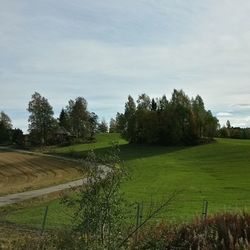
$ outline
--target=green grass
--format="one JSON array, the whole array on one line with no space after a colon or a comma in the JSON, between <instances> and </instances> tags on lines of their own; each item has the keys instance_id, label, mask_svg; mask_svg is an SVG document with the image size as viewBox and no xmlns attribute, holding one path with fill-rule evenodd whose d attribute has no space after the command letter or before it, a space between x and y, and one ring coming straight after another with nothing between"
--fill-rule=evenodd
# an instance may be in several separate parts
<instances>
[{"instance_id":1,"label":"green grass","mask_svg":"<svg viewBox=\"0 0 250 250\"><path fill-rule=\"evenodd\" d=\"M121 145L121 157L124 161L125 166L130 174L131 178L123 185L122 189L129 201L144 201L144 209L146 209L151 200L157 201L161 201L170 195L173 191L181 191L172 204L168 211L165 211L155 219L166 218L171 221L187 221L201 214L203 198L209 201L208 212L213 213L224 211L232 211L244 209L249 211L250 205L250 140L217 139L215 143L187 148L179 147L170 148L168 147L137 145L129 145L117 134L106 135L102 134L97 136L97 142L93 144L78 145L70 147L58 148L54 151L58 154L67 154L72 150L80 154L84 154L91 149L95 149L97 153L102 153L109 149L111 141L118 141ZM36 225L40 225L42 220L42 212L38 212L44 210L45 203L37 206L24 209L10 214L7 219L15 222ZM63 225L70 224L70 217L64 215L65 208L56 200L49 203L49 209L48 226L53 227Z\"/></svg>"},{"instance_id":2,"label":"green grass","mask_svg":"<svg viewBox=\"0 0 250 250\"><path fill-rule=\"evenodd\" d=\"M120 145L128 144L127 143L127 141L121 138L121 136L117 133L108 134L104 133L101 133L96 135L96 137L95 142L91 143L82 144L78 144L66 147L59 147L50 149L47 153L61 155L71 157L77 157L75 158L86 156L86 155L89 151L90 150L98 150L99 153L103 153L106 149L110 148L112 143L116 143Z\"/></svg>"}]
</instances>

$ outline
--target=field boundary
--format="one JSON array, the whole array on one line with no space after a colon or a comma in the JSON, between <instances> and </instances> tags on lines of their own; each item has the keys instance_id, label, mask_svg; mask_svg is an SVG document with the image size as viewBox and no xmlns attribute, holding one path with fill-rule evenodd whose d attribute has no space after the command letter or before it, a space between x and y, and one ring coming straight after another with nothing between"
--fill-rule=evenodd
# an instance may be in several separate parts
<instances>
[{"instance_id":1,"label":"field boundary","mask_svg":"<svg viewBox=\"0 0 250 250\"><path fill-rule=\"evenodd\" d=\"M56 192L61 191L72 188L81 186L87 183L88 182L88 178L87 177L79 180L72 181L62 184L52 186L44 188L28 191L2 196L0 198L0 207L2 207L27 200L45 195ZM98 167L102 173L100 174L101 178L105 178L108 173L110 170L107 166L103 165L99 165Z\"/></svg>"},{"instance_id":2,"label":"field boundary","mask_svg":"<svg viewBox=\"0 0 250 250\"><path fill-rule=\"evenodd\" d=\"M10 147L0 146L0 150L16 152L19 153L32 155L45 157L49 157L61 160L69 161L74 162L81 163L82 161L83 160L69 158L61 156L54 155L50 154L47 154L36 152L31 151L27 150L14 149Z\"/></svg>"}]
</instances>

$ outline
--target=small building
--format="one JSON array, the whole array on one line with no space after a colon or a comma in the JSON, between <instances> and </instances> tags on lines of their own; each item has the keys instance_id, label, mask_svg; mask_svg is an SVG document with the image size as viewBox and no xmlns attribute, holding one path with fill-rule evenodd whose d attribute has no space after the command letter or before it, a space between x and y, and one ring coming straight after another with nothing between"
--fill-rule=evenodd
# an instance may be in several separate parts
<instances>
[{"instance_id":1,"label":"small building","mask_svg":"<svg viewBox=\"0 0 250 250\"><path fill-rule=\"evenodd\" d=\"M74 137L72 134L63 127L59 127L56 131L54 135L57 142L57 143L62 144L71 142Z\"/></svg>"}]
</instances>

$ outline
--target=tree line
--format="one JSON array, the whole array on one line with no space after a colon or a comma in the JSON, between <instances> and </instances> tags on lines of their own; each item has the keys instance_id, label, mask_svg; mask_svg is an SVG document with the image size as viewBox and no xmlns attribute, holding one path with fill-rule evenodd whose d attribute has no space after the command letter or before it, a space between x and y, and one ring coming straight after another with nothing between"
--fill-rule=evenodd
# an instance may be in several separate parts
<instances>
[{"instance_id":1,"label":"tree line","mask_svg":"<svg viewBox=\"0 0 250 250\"><path fill-rule=\"evenodd\" d=\"M98 120L98 116L93 112L88 111L87 102L83 97L78 97L74 100L69 100L68 105L62 109L59 117L54 119L54 111L47 98L44 97L36 91L31 97L27 109L30 114L28 120L28 133L29 131L28 140L30 145L45 145L60 144L80 142L85 142L93 139L96 132L108 132L108 124L103 119L99 124ZM7 144L12 143L21 146L25 144L25 138L22 130L18 129L14 129L11 120L8 115L1 111L0 116L0 144Z\"/></svg>"},{"instance_id":2,"label":"tree line","mask_svg":"<svg viewBox=\"0 0 250 250\"><path fill-rule=\"evenodd\" d=\"M5 112L1 111L0 116L0 143L2 144L6 144L13 143L19 145L23 145L24 141L24 136L22 130L18 129L13 129L13 127L12 122L10 118Z\"/></svg>"},{"instance_id":3,"label":"tree line","mask_svg":"<svg viewBox=\"0 0 250 250\"><path fill-rule=\"evenodd\" d=\"M216 134L219 125L217 118L213 116L210 110L206 110L202 98L198 95L194 98L190 98L185 94L183 90L177 90L175 89L172 94L171 99L168 101L165 95L159 98L151 98L145 94L141 94L136 101L129 95L123 113L117 113L116 118L111 120L109 130L119 132L131 143L142 143L166 145L192 145L200 143L205 140L213 138Z\"/></svg>"},{"instance_id":4,"label":"tree line","mask_svg":"<svg viewBox=\"0 0 250 250\"><path fill-rule=\"evenodd\" d=\"M82 97L78 97L74 100L69 100L67 106L62 109L58 119L53 118L54 112L52 107L46 98L41 96L39 93L35 92L32 96L31 100L28 106L28 111L30 112L29 121L29 127L30 139L33 144L47 145L54 144L63 143L84 142L92 140L94 138L94 134L98 131L103 132L107 132L108 128L104 119L100 124L98 121L98 117L95 113L88 110L88 105L86 100Z\"/></svg>"},{"instance_id":5,"label":"tree line","mask_svg":"<svg viewBox=\"0 0 250 250\"><path fill-rule=\"evenodd\" d=\"M161 98L151 98L145 94L141 94L136 101L129 95L125 106L124 113L117 113L116 118L111 120L109 126L109 132L118 132L131 143L139 143L169 145L193 145L212 138L215 136L219 125L217 118L213 116L210 110L206 110L202 98L198 95L194 98L190 98L185 94L183 90L174 90L169 101L164 94ZM108 126L105 120L98 122L98 117L95 113L88 110L88 102L82 97L78 97L74 100L69 100L67 105L62 109L58 118L54 118L54 112L52 107L47 99L37 92L31 96L27 109L30 115L28 121L29 142L32 145L41 145L64 144L79 142L85 142L93 140L96 132L108 132ZM25 139L22 131L18 129L13 130L10 118L3 112L1 112L0 121L0 143L4 143L11 142L15 144L23 144Z\"/></svg>"},{"instance_id":6,"label":"tree line","mask_svg":"<svg viewBox=\"0 0 250 250\"><path fill-rule=\"evenodd\" d=\"M231 126L231 124L229 120L226 122L226 126L224 126L218 130L218 137L224 138L241 139L250 139L250 128L245 128L235 127Z\"/></svg>"}]
</instances>

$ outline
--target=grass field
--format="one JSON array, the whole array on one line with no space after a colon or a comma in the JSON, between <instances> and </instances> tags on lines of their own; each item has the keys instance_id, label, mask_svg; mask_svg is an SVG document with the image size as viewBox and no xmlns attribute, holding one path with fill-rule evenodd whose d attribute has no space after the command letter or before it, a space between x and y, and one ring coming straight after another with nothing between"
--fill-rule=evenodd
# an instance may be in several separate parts
<instances>
[{"instance_id":1,"label":"grass field","mask_svg":"<svg viewBox=\"0 0 250 250\"><path fill-rule=\"evenodd\" d=\"M32 154L26 154L18 152L2 150L0 153L0 195L24 191L52 185L57 184L75 179L79 179L82 175L78 164L71 161L61 160L50 157Z\"/></svg>"},{"instance_id":2,"label":"grass field","mask_svg":"<svg viewBox=\"0 0 250 250\"><path fill-rule=\"evenodd\" d=\"M168 211L165 211L155 219L159 220L163 218L173 221L187 221L201 214L203 198L209 201L208 212L213 213L224 211L240 210L244 209L249 210L250 206L250 140L242 140L218 139L215 143L187 148L179 147L174 148L155 146L129 145L116 134L109 135L98 135L96 143L54 149L54 153L70 155L73 151L79 155L85 154L89 149L95 149L97 153L102 153L109 149L111 140L120 142L121 157L124 161L125 166L131 177L122 187L126 197L131 202L135 201L144 202L145 210L151 201L160 201L167 197L174 191L181 191L172 204ZM38 226L41 224L44 208L46 204L41 204L15 212L8 216L9 220L20 223L25 223ZM59 199L48 203L49 207L48 226L50 227L66 225L70 223L70 218L67 214L67 210L60 204Z\"/></svg>"}]
</instances>

